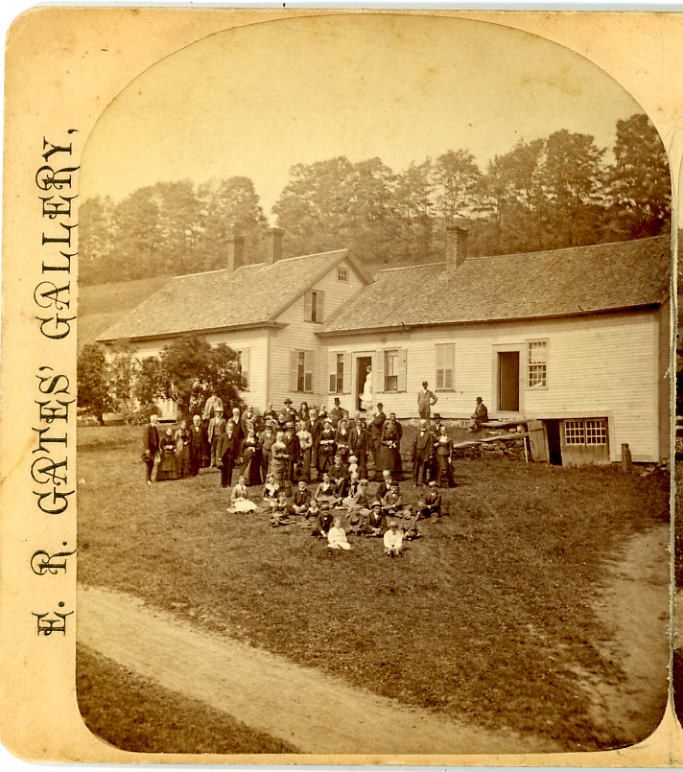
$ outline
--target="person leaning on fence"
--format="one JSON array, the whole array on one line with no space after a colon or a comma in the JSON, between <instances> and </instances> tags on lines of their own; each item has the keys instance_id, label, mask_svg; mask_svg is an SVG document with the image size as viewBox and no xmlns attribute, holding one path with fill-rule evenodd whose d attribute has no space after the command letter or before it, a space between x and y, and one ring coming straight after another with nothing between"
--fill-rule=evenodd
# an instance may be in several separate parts
<instances>
[{"instance_id":1,"label":"person leaning on fence","mask_svg":"<svg viewBox=\"0 0 683 772\"><path fill-rule=\"evenodd\" d=\"M476 399L475 412L470 416L469 431L475 433L480 431L482 424L488 420L488 410L482 399L479 395Z\"/></svg>"},{"instance_id":2,"label":"person leaning on fence","mask_svg":"<svg viewBox=\"0 0 683 772\"><path fill-rule=\"evenodd\" d=\"M156 466L158 465L160 448L160 438L157 423L157 415L151 414L148 422L143 429L143 434L142 438L143 448L142 458L145 465L146 482L151 485L152 481L156 479Z\"/></svg>"}]
</instances>

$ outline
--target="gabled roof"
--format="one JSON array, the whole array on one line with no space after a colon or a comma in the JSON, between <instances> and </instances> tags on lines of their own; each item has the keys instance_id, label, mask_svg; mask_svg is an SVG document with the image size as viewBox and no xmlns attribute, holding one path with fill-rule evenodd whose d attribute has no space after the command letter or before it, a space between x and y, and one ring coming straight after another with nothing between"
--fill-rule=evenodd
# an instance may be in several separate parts
<instances>
[{"instance_id":1,"label":"gabled roof","mask_svg":"<svg viewBox=\"0 0 683 772\"><path fill-rule=\"evenodd\" d=\"M668 235L651 238L520 254L468 258L460 267L448 269L445 263L390 269L380 272L376 282L366 287L324 324L321 333L360 332L364 330L455 323L469 323L591 314L613 310L657 305L665 300L669 291L670 242Z\"/></svg>"},{"instance_id":2,"label":"gabled roof","mask_svg":"<svg viewBox=\"0 0 683 772\"><path fill-rule=\"evenodd\" d=\"M342 261L347 258L367 283L370 279L362 268L347 253L347 249L278 260L272 264L262 263L242 266L233 272L227 269L180 276L171 279L162 287L99 336L100 341L152 338L217 329L251 327L274 325L277 317L302 294Z\"/></svg>"}]
</instances>

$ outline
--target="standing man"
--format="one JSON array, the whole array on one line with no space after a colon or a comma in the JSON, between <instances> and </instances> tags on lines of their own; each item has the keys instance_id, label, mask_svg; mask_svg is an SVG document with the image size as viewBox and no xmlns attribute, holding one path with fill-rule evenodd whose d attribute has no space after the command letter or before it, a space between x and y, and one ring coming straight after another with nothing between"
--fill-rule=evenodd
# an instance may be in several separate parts
<instances>
[{"instance_id":1,"label":"standing man","mask_svg":"<svg viewBox=\"0 0 683 772\"><path fill-rule=\"evenodd\" d=\"M422 382L422 388L417 395L417 399L419 418L429 421L431 412L431 407L437 403L438 399L437 395L429 389L427 380Z\"/></svg>"},{"instance_id":2,"label":"standing man","mask_svg":"<svg viewBox=\"0 0 683 772\"><path fill-rule=\"evenodd\" d=\"M208 440L210 447L210 467L218 467L218 445L221 435L224 433L227 421L223 418L223 407L214 407L214 417L210 419L208 427Z\"/></svg>"},{"instance_id":3,"label":"standing man","mask_svg":"<svg viewBox=\"0 0 683 772\"><path fill-rule=\"evenodd\" d=\"M193 422L190 431L190 475L195 476L199 473L199 469L201 465L203 447L205 440L201 417L198 413L193 416Z\"/></svg>"},{"instance_id":4,"label":"standing man","mask_svg":"<svg viewBox=\"0 0 683 772\"><path fill-rule=\"evenodd\" d=\"M427 419L420 419L420 423L413 447L414 484L417 486L429 483L433 459L434 447L436 439L428 427Z\"/></svg>"},{"instance_id":5,"label":"standing man","mask_svg":"<svg viewBox=\"0 0 683 772\"><path fill-rule=\"evenodd\" d=\"M217 395L215 387L212 387L210 395L204 406L203 417L206 421L214 417L218 408L223 413L224 407L222 399Z\"/></svg>"},{"instance_id":6,"label":"standing man","mask_svg":"<svg viewBox=\"0 0 683 772\"><path fill-rule=\"evenodd\" d=\"M160 439L157 424L158 419L156 414L150 414L148 423L143 430L143 459L146 469L146 483L151 486L152 480L156 478L155 471L155 467L158 462L158 457L160 446Z\"/></svg>"},{"instance_id":7,"label":"standing man","mask_svg":"<svg viewBox=\"0 0 683 772\"><path fill-rule=\"evenodd\" d=\"M341 406L339 397L334 397L334 406L330 411L329 415L332 421L333 428L337 429L339 423L344 417L345 412Z\"/></svg>"},{"instance_id":8,"label":"standing man","mask_svg":"<svg viewBox=\"0 0 683 772\"><path fill-rule=\"evenodd\" d=\"M271 451L272 446L275 441L276 437L274 426L275 420L269 417L266 420L265 430L259 435L259 442L261 453L261 472L263 480L265 481L270 469Z\"/></svg>"},{"instance_id":9,"label":"standing man","mask_svg":"<svg viewBox=\"0 0 683 772\"><path fill-rule=\"evenodd\" d=\"M383 403L378 403L376 412L370 426L370 432L373 460L373 465L375 469L375 477L377 478L381 470L380 450L382 446L382 437L386 416L383 410Z\"/></svg>"},{"instance_id":10,"label":"standing man","mask_svg":"<svg viewBox=\"0 0 683 772\"><path fill-rule=\"evenodd\" d=\"M354 426L350 429L349 441L350 451L352 455L356 456L361 478L367 478L369 435L364 419L359 412L356 417Z\"/></svg>"}]
</instances>

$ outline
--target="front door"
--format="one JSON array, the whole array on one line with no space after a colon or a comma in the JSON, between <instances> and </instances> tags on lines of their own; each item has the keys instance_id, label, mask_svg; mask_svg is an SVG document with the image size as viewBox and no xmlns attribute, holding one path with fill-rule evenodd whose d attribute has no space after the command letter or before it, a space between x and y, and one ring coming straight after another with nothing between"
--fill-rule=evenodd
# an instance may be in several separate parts
<instances>
[{"instance_id":1,"label":"front door","mask_svg":"<svg viewBox=\"0 0 683 772\"><path fill-rule=\"evenodd\" d=\"M355 409L360 411L363 407L362 402L362 397L367 375L367 369L372 366L372 355L360 355L356 357L356 376L355 381L356 385L355 392Z\"/></svg>"},{"instance_id":2,"label":"front door","mask_svg":"<svg viewBox=\"0 0 683 772\"><path fill-rule=\"evenodd\" d=\"M519 412L519 392L520 355L519 351L498 351L498 410L501 412Z\"/></svg>"}]
</instances>

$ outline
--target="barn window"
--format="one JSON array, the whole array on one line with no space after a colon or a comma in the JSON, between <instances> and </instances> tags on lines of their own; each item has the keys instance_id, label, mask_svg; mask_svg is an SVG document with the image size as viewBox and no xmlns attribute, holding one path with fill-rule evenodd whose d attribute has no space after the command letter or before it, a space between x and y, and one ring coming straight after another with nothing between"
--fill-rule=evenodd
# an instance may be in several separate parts
<instances>
[{"instance_id":1,"label":"barn window","mask_svg":"<svg viewBox=\"0 0 683 772\"><path fill-rule=\"evenodd\" d=\"M344 282L348 281L348 277L347 268L343 266L339 266L337 270L337 277L338 281Z\"/></svg>"},{"instance_id":2,"label":"barn window","mask_svg":"<svg viewBox=\"0 0 683 772\"><path fill-rule=\"evenodd\" d=\"M546 340L537 340L533 341L528 341L527 360L527 382L528 388L545 388L547 385L547 362L548 346Z\"/></svg>"},{"instance_id":3,"label":"barn window","mask_svg":"<svg viewBox=\"0 0 683 772\"><path fill-rule=\"evenodd\" d=\"M606 419L598 419L564 420L564 440L566 445L571 446L586 446L607 445L607 423Z\"/></svg>"},{"instance_id":4,"label":"barn window","mask_svg":"<svg viewBox=\"0 0 683 772\"><path fill-rule=\"evenodd\" d=\"M445 344L436 344L436 390L454 390L454 365L455 345L451 343Z\"/></svg>"}]
</instances>

